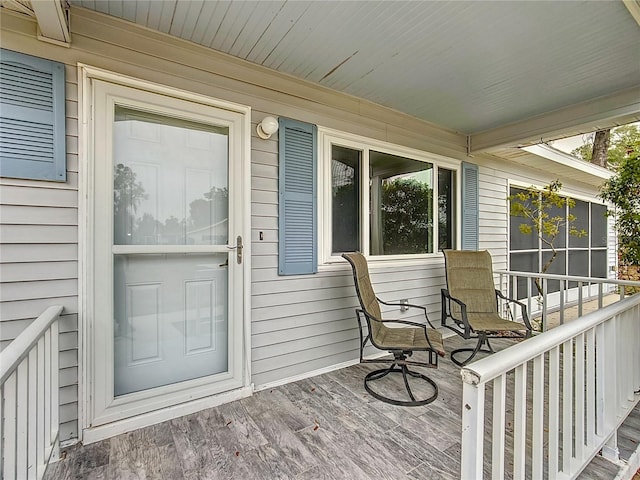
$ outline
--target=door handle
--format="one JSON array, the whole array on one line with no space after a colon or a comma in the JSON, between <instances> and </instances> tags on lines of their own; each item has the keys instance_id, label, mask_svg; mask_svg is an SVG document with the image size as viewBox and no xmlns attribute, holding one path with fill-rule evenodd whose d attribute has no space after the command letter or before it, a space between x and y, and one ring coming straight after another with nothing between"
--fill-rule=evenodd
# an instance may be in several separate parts
<instances>
[{"instance_id":1,"label":"door handle","mask_svg":"<svg viewBox=\"0 0 640 480\"><path fill-rule=\"evenodd\" d=\"M242 264L243 248L243 243L242 238L241 236L237 236L236 243L236 259L238 264Z\"/></svg>"},{"instance_id":2,"label":"door handle","mask_svg":"<svg viewBox=\"0 0 640 480\"><path fill-rule=\"evenodd\" d=\"M243 243L242 238L241 236L237 236L236 243L236 245L232 247L233 246L227 246L227 249L236 251L236 260L238 264L242 264L243 252Z\"/></svg>"}]
</instances>

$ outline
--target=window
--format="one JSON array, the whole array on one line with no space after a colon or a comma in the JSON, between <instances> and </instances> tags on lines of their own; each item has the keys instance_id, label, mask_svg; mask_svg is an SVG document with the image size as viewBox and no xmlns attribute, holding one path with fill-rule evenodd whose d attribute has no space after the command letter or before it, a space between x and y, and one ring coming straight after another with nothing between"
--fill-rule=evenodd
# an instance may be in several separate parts
<instances>
[{"instance_id":1,"label":"window","mask_svg":"<svg viewBox=\"0 0 640 480\"><path fill-rule=\"evenodd\" d=\"M450 160L375 142L365 139L355 141L323 133L321 141L323 148L322 162L324 186L321 191L324 209L322 227L324 261L335 259L347 251L360 251L369 256L385 258L401 256L431 254L445 248L455 248L457 243L457 180L459 164Z\"/></svg>"},{"instance_id":2,"label":"window","mask_svg":"<svg viewBox=\"0 0 640 480\"><path fill-rule=\"evenodd\" d=\"M572 225L576 228L587 232L587 236L572 236L564 226L554 243L558 254L546 273L573 276L607 278L607 230L606 205L575 199L575 206L570 211L576 218ZM519 217L510 217L510 271L539 272L552 254L551 248L539 239L535 233L527 235L520 232L519 227L523 220ZM526 297L526 280L520 278L518 288L518 298ZM549 281L547 285L549 294L560 290L560 281ZM550 212L550 216L565 216L570 212L566 205L563 209L556 209ZM510 195L514 195L523 190L513 185L510 189ZM570 282L569 288L577 287L577 282Z\"/></svg>"}]
</instances>

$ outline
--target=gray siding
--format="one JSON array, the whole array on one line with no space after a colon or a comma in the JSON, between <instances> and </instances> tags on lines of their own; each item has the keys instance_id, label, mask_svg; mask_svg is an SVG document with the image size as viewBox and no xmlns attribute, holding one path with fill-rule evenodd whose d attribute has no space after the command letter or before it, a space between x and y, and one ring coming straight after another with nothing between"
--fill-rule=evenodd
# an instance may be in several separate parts
<instances>
[{"instance_id":1,"label":"gray siding","mask_svg":"<svg viewBox=\"0 0 640 480\"><path fill-rule=\"evenodd\" d=\"M2 305L0 342L8 343L50 304L63 304L65 308L61 326L61 440L77 436L78 398L78 267L81 260L78 255L78 92L76 66L78 61L117 72L252 107L251 178L251 335L252 381L258 388L358 359L358 337L354 309L357 302L348 265L310 275L278 277L278 186L277 135L266 141L256 137L255 126L265 115L284 116L461 160L465 159L465 137L369 103L273 73L179 40L151 32L90 12L72 9L72 48L66 49L36 41L33 21L7 13L2 16L3 47L67 63L67 158L68 180L65 184L0 179L2 238L0 248L2 267ZM471 159L480 165L480 248L491 250L497 268L507 268L508 224L506 200L509 180L543 183L544 172L527 171L491 157ZM444 284L443 259L438 256L415 265L372 266L372 277L378 295L391 301L407 298L412 303L426 305L432 322L439 322L440 289Z\"/></svg>"}]
</instances>

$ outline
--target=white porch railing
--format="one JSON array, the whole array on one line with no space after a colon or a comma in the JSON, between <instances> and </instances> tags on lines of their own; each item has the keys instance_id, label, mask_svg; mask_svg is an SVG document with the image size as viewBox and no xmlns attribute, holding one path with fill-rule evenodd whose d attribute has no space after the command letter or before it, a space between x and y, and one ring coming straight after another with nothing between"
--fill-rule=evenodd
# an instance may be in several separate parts
<instances>
[{"instance_id":1,"label":"white porch railing","mask_svg":"<svg viewBox=\"0 0 640 480\"><path fill-rule=\"evenodd\" d=\"M513 479L533 478L567 479L576 477L601 449L612 458L617 452L616 437L617 429L640 399L640 295L634 295L524 341L517 345L484 358L463 368L462 459L462 478L483 479L483 467L491 472L492 479L503 479L508 465L512 465Z\"/></svg>"},{"instance_id":2,"label":"white porch railing","mask_svg":"<svg viewBox=\"0 0 640 480\"><path fill-rule=\"evenodd\" d=\"M640 282L592 277L585 277L498 270L494 272L499 275L499 285L504 294L512 298L520 297L527 307L530 317L541 317L542 331L547 329L547 318L550 312L558 311L560 324L564 324L566 307L576 305L578 317L583 315L583 308L586 302L597 300L599 309L603 307L603 297L616 292L622 300L625 296L625 287L640 287ZM559 291L550 293L548 284L552 281L559 281ZM539 278L542 291L542 295L538 291L534 281ZM524 291L519 285L521 280L525 281Z\"/></svg>"},{"instance_id":3,"label":"white porch railing","mask_svg":"<svg viewBox=\"0 0 640 480\"><path fill-rule=\"evenodd\" d=\"M18 479L42 479L48 463L59 458L58 439L59 426L58 357L58 320L63 306L50 306L42 314L0 353L0 478L5 480Z\"/></svg>"}]
</instances>

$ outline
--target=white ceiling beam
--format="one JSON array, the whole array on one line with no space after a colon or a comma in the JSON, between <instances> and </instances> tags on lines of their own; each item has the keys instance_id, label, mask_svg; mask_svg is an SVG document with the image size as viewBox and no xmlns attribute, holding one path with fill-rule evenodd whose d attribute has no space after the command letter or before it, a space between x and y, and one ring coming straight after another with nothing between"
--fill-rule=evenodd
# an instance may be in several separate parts
<instances>
[{"instance_id":1,"label":"white ceiling beam","mask_svg":"<svg viewBox=\"0 0 640 480\"><path fill-rule=\"evenodd\" d=\"M70 46L69 11L65 0L32 0L31 4L37 20L39 30L38 37L41 40L65 46Z\"/></svg>"},{"instance_id":2,"label":"white ceiling beam","mask_svg":"<svg viewBox=\"0 0 640 480\"><path fill-rule=\"evenodd\" d=\"M599 129L608 128L640 120L640 86L564 108L501 127L471 135L469 149L471 154L489 151L493 149L507 147L520 147L541 142L594 131Z\"/></svg>"}]
</instances>

